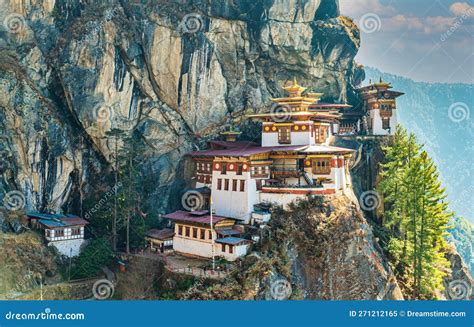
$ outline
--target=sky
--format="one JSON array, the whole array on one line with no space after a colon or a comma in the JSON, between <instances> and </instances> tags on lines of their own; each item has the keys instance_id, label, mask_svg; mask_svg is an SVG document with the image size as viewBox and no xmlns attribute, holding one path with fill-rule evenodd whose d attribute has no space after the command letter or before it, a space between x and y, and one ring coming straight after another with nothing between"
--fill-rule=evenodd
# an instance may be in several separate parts
<instances>
[{"instance_id":1,"label":"sky","mask_svg":"<svg viewBox=\"0 0 474 327\"><path fill-rule=\"evenodd\" d=\"M341 14L352 18L361 30L361 44L356 61L364 65L375 67L385 72L411 78L417 81L455 83L459 82L473 84L474 74L474 0L457 1L453 0L339 0Z\"/></svg>"}]
</instances>

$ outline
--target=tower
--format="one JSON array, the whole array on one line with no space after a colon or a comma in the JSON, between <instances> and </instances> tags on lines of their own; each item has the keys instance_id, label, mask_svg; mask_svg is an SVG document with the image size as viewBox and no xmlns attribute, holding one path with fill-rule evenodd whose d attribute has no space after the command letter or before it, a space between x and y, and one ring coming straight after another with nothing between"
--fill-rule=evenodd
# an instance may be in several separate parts
<instances>
[{"instance_id":1,"label":"tower","mask_svg":"<svg viewBox=\"0 0 474 327\"><path fill-rule=\"evenodd\" d=\"M367 120L367 133L370 135L390 135L394 134L397 123L396 98L404 94L404 93L391 90L392 87L390 83L383 81L381 77L378 83L370 83L369 85L359 88L358 91L363 101L362 108Z\"/></svg>"}]
</instances>

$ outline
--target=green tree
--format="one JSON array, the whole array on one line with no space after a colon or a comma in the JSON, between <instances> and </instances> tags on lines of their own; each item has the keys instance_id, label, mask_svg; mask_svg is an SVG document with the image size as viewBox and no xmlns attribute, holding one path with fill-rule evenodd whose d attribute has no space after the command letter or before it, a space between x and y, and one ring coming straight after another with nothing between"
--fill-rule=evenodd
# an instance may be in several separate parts
<instances>
[{"instance_id":1,"label":"green tree","mask_svg":"<svg viewBox=\"0 0 474 327\"><path fill-rule=\"evenodd\" d=\"M93 239L84 249L76 260L71 273L71 278L83 278L95 276L97 275L103 266L105 266L111 262L114 254L110 243L108 239L104 237L104 238Z\"/></svg>"},{"instance_id":2,"label":"green tree","mask_svg":"<svg viewBox=\"0 0 474 327\"><path fill-rule=\"evenodd\" d=\"M412 298L433 298L436 289L442 289L442 279L449 265L444 256L446 245L445 236L451 214L445 201L445 192L439 180L439 174L436 167L426 152L421 150L413 134L408 135L404 129L398 127L390 145L384 148L386 161L382 166L381 181L379 188L384 198L384 210L383 225L390 230L391 235L386 247L391 257L396 271L407 289L410 289Z\"/></svg>"}]
</instances>

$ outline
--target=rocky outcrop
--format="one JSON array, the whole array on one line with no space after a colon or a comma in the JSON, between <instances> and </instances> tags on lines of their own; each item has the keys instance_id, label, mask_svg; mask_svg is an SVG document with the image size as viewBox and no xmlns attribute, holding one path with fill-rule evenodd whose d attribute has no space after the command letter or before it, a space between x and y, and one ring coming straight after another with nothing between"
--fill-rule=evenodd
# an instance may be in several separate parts
<instances>
[{"instance_id":1,"label":"rocky outcrop","mask_svg":"<svg viewBox=\"0 0 474 327\"><path fill-rule=\"evenodd\" d=\"M453 300L470 300L474 299L474 282L471 276L468 268L464 262L462 258L456 250L454 246L448 249L446 256L450 263L451 271L449 275L444 278L444 282L445 290L443 295L446 299Z\"/></svg>"},{"instance_id":2,"label":"rocky outcrop","mask_svg":"<svg viewBox=\"0 0 474 327\"><path fill-rule=\"evenodd\" d=\"M46 1L10 0L1 4L3 26L0 32L0 125L2 129L1 151L11 159L2 161L0 188L2 193L18 189L25 197L26 208L30 210L67 211L81 213L81 201L108 173L113 143L106 133L112 129L118 129L139 136L150 150L143 166L150 170L156 187L148 196L156 211L163 212L171 201L171 190L182 183L178 167L185 152L201 144L201 140L230 124L238 123L245 109L259 110L268 104L269 97L281 95L281 84L293 77L313 89L325 93L325 98L334 101L351 101L354 87L364 74L352 61L359 46L358 28L348 19L339 15L337 0L307 1L168 1L136 2L112 0L97 2L77 0Z\"/></svg>"},{"instance_id":3,"label":"rocky outcrop","mask_svg":"<svg viewBox=\"0 0 474 327\"><path fill-rule=\"evenodd\" d=\"M361 299L383 300L381 299L402 300L403 296L396 279L390 268L383 252L373 235L372 230L357 205L345 197L323 204L319 209L312 200L307 204L302 203L289 213L283 215L284 225L289 224L295 229L289 235L288 241L292 274L292 282L296 284L299 289L303 290L305 299L336 299L340 300Z\"/></svg>"}]
</instances>

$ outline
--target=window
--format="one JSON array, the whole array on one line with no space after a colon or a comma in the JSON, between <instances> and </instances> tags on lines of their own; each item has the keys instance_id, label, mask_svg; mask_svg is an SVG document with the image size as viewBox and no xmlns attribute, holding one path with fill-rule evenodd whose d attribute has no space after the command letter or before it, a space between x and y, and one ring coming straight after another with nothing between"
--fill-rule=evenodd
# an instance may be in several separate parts
<instances>
[{"instance_id":1,"label":"window","mask_svg":"<svg viewBox=\"0 0 474 327\"><path fill-rule=\"evenodd\" d=\"M81 233L81 228L79 227L77 228L72 228L71 231L71 235L76 236L76 235L80 235Z\"/></svg>"},{"instance_id":2,"label":"window","mask_svg":"<svg viewBox=\"0 0 474 327\"><path fill-rule=\"evenodd\" d=\"M256 188L258 191L262 190L262 180L258 179L257 181L256 179Z\"/></svg>"},{"instance_id":3,"label":"window","mask_svg":"<svg viewBox=\"0 0 474 327\"><path fill-rule=\"evenodd\" d=\"M222 163L221 172L221 174L226 174L227 170L227 165L226 163Z\"/></svg>"},{"instance_id":4,"label":"window","mask_svg":"<svg viewBox=\"0 0 474 327\"><path fill-rule=\"evenodd\" d=\"M240 180L240 191L243 192L245 191L245 180Z\"/></svg>"},{"instance_id":5,"label":"window","mask_svg":"<svg viewBox=\"0 0 474 327\"><path fill-rule=\"evenodd\" d=\"M279 127L278 132L278 140L280 144L291 144L291 127L289 126L285 126L283 127Z\"/></svg>"},{"instance_id":6,"label":"window","mask_svg":"<svg viewBox=\"0 0 474 327\"><path fill-rule=\"evenodd\" d=\"M230 190L229 189L229 179L225 179L224 182L225 182L224 189L226 191Z\"/></svg>"},{"instance_id":7,"label":"window","mask_svg":"<svg viewBox=\"0 0 474 327\"><path fill-rule=\"evenodd\" d=\"M242 164L238 164L237 169L237 173L235 174L239 175L242 175L243 171L243 166Z\"/></svg>"},{"instance_id":8,"label":"window","mask_svg":"<svg viewBox=\"0 0 474 327\"><path fill-rule=\"evenodd\" d=\"M225 252L226 248L226 244L221 244L221 251L224 252Z\"/></svg>"},{"instance_id":9,"label":"window","mask_svg":"<svg viewBox=\"0 0 474 327\"><path fill-rule=\"evenodd\" d=\"M210 231L208 231L208 239L211 240L212 240L212 232Z\"/></svg>"},{"instance_id":10,"label":"window","mask_svg":"<svg viewBox=\"0 0 474 327\"><path fill-rule=\"evenodd\" d=\"M222 188L222 179L218 179L217 182L217 190L221 190Z\"/></svg>"},{"instance_id":11,"label":"window","mask_svg":"<svg viewBox=\"0 0 474 327\"><path fill-rule=\"evenodd\" d=\"M56 230L55 231L55 237L63 237L64 235L64 230L62 229L58 229Z\"/></svg>"},{"instance_id":12,"label":"window","mask_svg":"<svg viewBox=\"0 0 474 327\"><path fill-rule=\"evenodd\" d=\"M200 239L204 240L205 238L205 229L200 229Z\"/></svg>"},{"instance_id":13,"label":"window","mask_svg":"<svg viewBox=\"0 0 474 327\"><path fill-rule=\"evenodd\" d=\"M178 235L183 235L183 226L179 225L178 226Z\"/></svg>"},{"instance_id":14,"label":"window","mask_svg":"<svg viewBox=\"0 0 474 327\"><path fill-rule=\"evenodd\" d=\"M237 191L237 182L238 182L237 180L233 180L232 183L232 191Z\"/></svg>"},{"instance_id":15,"label":"window","mask_svg":"<svg viewBox=\"0 0 474 327\"><path fill-rule=\"evenodd\" d=\"M190 227L185 227L185 235L186 237L190 237Z\"/></svg>"},{"instance_id":16,"label":"window","mask_svg":"<svg viewBox=\"0 0 474 327\"><path fill-rule=\"evenodd\" d=\"M198 229L197 228L193 228L193 238L196 238L197 240L198 236Z\"/></svg>"},{"instance_id":17,"label":"window","mask_svg":"<svg viewBox=\"0 0 474 327\"><path fill-rule=\"evenodd\" d=\"M385 129L389 129L390 127L390 120L388 119L382 119L382 128Z\"/></svg>"},{"instance_id":18,"label":"window","mask_svg":"<svg viewBox=\"0 0 474 327\"><path fill-rule=\"evenodd\" d=\"M329 174L331 170L331 164L330 159L319 159L314 161L313 162L313 174Z\"/></svg>"},{"instance_id":19,"label":"window","mask_svg":"<svg viewBox=\"0 0 474 327\"><path fill-rule=\"evenodd\" d=\"M229 253L232 254L233 252L233 245L229 245Z\"/></svg>"}]
</instances>

